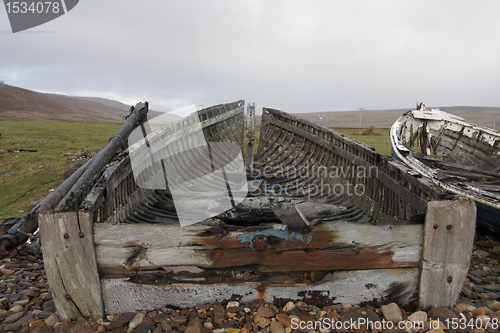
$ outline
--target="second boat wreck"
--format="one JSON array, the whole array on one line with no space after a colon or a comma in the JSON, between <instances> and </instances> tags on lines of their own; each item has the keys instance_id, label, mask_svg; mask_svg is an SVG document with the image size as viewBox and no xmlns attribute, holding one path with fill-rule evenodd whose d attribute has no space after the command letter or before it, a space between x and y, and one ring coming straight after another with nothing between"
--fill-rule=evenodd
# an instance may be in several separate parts
<instances>
[{"instance_id":1,"label":"second boat wreck","mask_svg":"<svg viewBox=\"0 0 500 333\"><path fill-rule=\"evenodd\" d=\"M171 305L180 307L237 300L244 302L261 299L281 305L290 300L302 300L309 304L329 304L342 303L379 305L395 302L401 306L427 308L438 306L450 306L456 301L466 276L472 250L476 209L473 201L455 198L426 179L414 177L408 168L377 153L371 148L339 133L277 110L264 108L257 154L253 154L253 106L249 106L248 132L245 127L244 100L203 109L173 125L150 131L151 123L136 114L147 114L147 104L139 104L130 112L136 129L121 140L125 144L117 150L108 163L68 196L59 209L40 213L39 223L47 277L61 318L100 317L104 314L156 309Z\"/></svg>"}]
</instances>

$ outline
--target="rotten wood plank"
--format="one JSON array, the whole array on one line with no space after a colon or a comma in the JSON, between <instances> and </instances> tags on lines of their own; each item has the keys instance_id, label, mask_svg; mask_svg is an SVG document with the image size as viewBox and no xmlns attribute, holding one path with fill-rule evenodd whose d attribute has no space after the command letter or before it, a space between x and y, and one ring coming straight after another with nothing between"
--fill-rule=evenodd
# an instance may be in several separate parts
<instances>
[{"instance_id":1,"label":"rotten wood plank","mask_svg":"<svg viewBox=\"0 0 500 333\"><path fill-rule=\"evenodd\" d=\"M251 172L253 171L254 157L254 152L255 130L255 103L251 104L248 104L247 109L247 141L245 159L245 164L247 169Z\"/></svg>"},{"instance_id":2,"label":"rotten wood plank","mask_svg":"<svg viewBox=\"0 0 500 333\"><path fill-rule=\"evenodd\" d=\"M93 239L92 218L88 213L66 212L62 213L41 213L39 219L42 251L44 256L45 269L59 317L63 320L75 320L80 317L97 319L103 317L103 305Z\"/></svg>"},{"instance_id":3,"label":"rotten wood plank","mask_svg":"<svg viewBox=\"0 0 500 333\"><path fill-rule=\"evenodd\" d=\"M463 198L454 200L429 202L425 222L425 231L423 248L422 269L420 280L419 297L419 308L425 310L435 307L449 307L453 305L458 297L466 277L469 268L474 238L476 213L476 206L473 201Z\"/></svg>"},{"instance_id":4,"label":"rotten wood plank","mask_svg":"<svg viewBox=\"0 0 500 333\"><path fill-rule=\"evenodd\" d=\"M259 270L268 272L285 271L334 270L381 268L416 267L420 264L423 229L423 224L379 225L343 222L329 222L314 227L307 233L285 230L283 225L279 224L265 228L250 230L229 231L223 226L200 224L183 227L177 225L125 224L114 225L106 224L98 224L94 225L96 250L99 269L102 274L124 273L136 269L186 265L207 268L222 268L257 265ZM257 235L264 235L269 242L267 249L260 251L255 251L253 240Z\"/></svg>"},{"instance_id":5,"label":"rotten wood plank","mask_svg":"<svg viewBox=\"0 0 500 333\"><path fill-rule=\"evenodd\" d=\"M191 284L183 283L164 285L144 285L128 282L121 279L102 279L102 288L106 314L113 314L144 310L148 311L164 307L166 303L180 307L191 307L198 304L213 304L236 299L243 303L249 303L255 299L262 299L268 302L281 302L302 300L309 304L320 304L347 303L352 304L369 303L380 306L389 302L395 302L401 306L408 305L415 301L419 272L419 268L407 268L407 269L375 270L365 270L334 272L324 277L320 282L313 284L304 284L269 283L265 281L234 284L220 283L208 285Z\"/></svg>"}]
</instances>

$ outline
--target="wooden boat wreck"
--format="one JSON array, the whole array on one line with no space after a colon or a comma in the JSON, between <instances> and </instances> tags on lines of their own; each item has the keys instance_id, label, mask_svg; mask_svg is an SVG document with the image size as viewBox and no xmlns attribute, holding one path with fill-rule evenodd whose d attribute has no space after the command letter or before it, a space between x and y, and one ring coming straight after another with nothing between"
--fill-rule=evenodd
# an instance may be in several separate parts
<instances>
[{"instance_id":1,"label":"wooden boat wreck","mask_svg":"<svg viewBox=\"0 0 500 333\"><path fill-rule=\"evenodd\" d=\"M102 317L104 313L116 313L237 300L244 302L261 299L281 305L290 300L302 300L309 304L329 304L342 303L379 305L394 302L402 306L426 309L435 306L450 306L456 301L468 271L472 249L476 208L473 201L455 197L425 178L415 178L408 167L375 152L372 148L334 131L277 110L264 109L257 155L253 154L253 106L249 106L247 141L245 135L244 100L204 109L178 123L148 134L146 119L148 105L140 103L132 110L124 131L117 134L99 156L87 164L65 189L71 188L64 197L52 197L38 212L43 254L47 276L59 315L63 320L79 317ZM146 139L136 141L152 149L155 145L145 142L153 137L184 147L176 162L180 177L203 178L199 166L214 163L204 157L199 144L177 142L182 138L203 136L207 142L232 143L245 152L247 195L230 209L199 223L180 225L180 214L196 213L196 209L178 209L171 186L175 183L165 173L167 161L155 172L154 165L139 160L136 166L142 173L134 174L130 153L123 144L134 128L140 128ZM229 165L236 159L235 154L211 150L211 159L216 155ZM168 188L161 188L158 182L148 182L157 172L168 178Z\"/></svg>"},{"instance_id":2,"label":"wooden boat wreck","mask_svg":"<svg viewBox=\"0 0 500 333\"><path fill-rule=\"evenodd\" d=\"M403 162L418 173L426 177L439 186L454 193L474 200L477 204L477 225L484 231L495 234L500 236L500 133L487 128L468 123L462 118L437 109L426 110L425 104L420 104L416 110L407 112L394 123L391 129L391 138L394 158Z\"/></svg>"}]
</instances>

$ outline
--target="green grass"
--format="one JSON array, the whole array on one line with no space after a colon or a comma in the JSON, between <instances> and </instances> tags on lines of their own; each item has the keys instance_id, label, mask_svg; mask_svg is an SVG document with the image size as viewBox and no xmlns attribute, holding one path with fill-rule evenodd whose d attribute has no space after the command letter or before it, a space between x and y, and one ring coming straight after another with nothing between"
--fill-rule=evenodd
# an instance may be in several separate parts
<instances>
[{"instance_id":1,"label":"green grass","mask_svg":"<svg viewBox=\"0 0 500 333\"><path fill-rule=\"evenodd\" d=\"M86 151L92 151L103 148L122 125L118 123L90 123L68 122L11 120L0 120L0 131L1 135L0 146L6 152L0 154L0 219L4 219L10 216L22 216L27 213L29 204L46 196L63 181L63 175L64 171L75 164L67 158L72 155L78 156L82 148ZM32 149L38 152L9 153L8 149Z\"/></svg>"},{"instance_id":2,"label":"green grass","mask_svg":"<svg viewBox=\"0 0 500 333\"><path fill-rule=\"evenodd\" d=\"M386 128L377 128L378 135L362 135L362 129L348 128L335 128L333 129L352 138L368 145L375 148L376 152L380 153L389 157L392 157L391 148L390 133L390 129Z\"/></svg>"},{"instance_id":3,"label":"green grass","mask_svg":"<svg viewBox=\"0 0 500 333\"><path fill-rule=\"evenodd\" d=\"M391 158L392 154L391 152L390 129L388 128L377 128L376 130L378 135L361 135L363 129L357 128L331 128L352 138L368 145L376 149L376 151ZM254 149L255 154L257 154L258 145L258 141L260 137L260 127L256 127L255 137L256 137Z\"/></svg>"}]
</instances>

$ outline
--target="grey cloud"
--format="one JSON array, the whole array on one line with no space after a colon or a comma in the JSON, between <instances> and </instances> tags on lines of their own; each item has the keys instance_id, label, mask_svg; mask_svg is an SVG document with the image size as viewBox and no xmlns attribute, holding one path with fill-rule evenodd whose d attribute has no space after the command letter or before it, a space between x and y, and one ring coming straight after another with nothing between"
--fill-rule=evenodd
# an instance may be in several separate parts
<instances>
[{"instance_id":1,"label":"grey cloud","mask_svg":"<svg viewBox=\"0 0 500 333\"><path fill-rule=\"evenodd\" d=\"M44 34L0 34L0 78L9 83L32 89L48 91L55 90L69 94L108 92L126 98L148 99L152 105L159 104L165 110L181 103L209 105L244 98L248 101L293 112L346 109L362 106L369 108L392 108L411 107L417 99L426 101L427 105L500 105L499 85L500 72L499 57L500 7L496 1L467 2L455 1L348 1L174 1L104 0L80 2L71 12L34 30L55 32ZM3 19L4 13L0 8L0 31L10 30Z\"/></svg>"}]
</instances>

